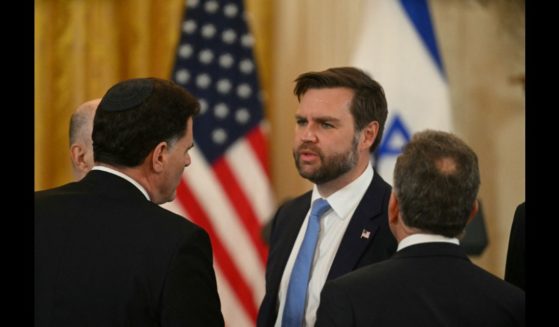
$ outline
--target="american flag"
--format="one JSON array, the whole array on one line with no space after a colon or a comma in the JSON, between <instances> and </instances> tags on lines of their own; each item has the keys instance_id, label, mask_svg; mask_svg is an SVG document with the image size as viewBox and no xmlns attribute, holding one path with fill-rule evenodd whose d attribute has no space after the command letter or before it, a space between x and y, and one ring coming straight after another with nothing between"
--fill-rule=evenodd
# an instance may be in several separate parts
<instances>
[{"instance_id":1,"label":"american flag","mask_svg":"<svg viewBox=\"0 0 559 327\"><path fill-rule=\"evenodd\" d=\"M272 214L275 207L271 190L267 158L267 149L261 92L259 86L256 65L253 56L253 38L248 29L244 7L242 1L188 0L186 6L172 79L200 99L202 113L194 120L194 134L195 146L191 151L192 163L184 172L182 181L177 190L177 198L165 207L186 217L204 228L210 235L214 253L214 263L225 322L230 326L254 326L259 305L264 294L264 273L268 250L261 237L261 228Z\"/></svg>"}]
</instances>

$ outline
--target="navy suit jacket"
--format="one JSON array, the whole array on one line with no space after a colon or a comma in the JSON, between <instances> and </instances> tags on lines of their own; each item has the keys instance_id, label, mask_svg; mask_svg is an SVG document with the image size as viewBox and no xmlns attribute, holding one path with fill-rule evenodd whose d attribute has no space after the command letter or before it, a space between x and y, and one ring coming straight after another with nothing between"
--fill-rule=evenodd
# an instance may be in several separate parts
<instances>
[{"instance_id":1,"label":"navy suit jacket","mask_svg":"<svg viewBox=\"0 0 559 327\"><path fill-rule=\"evenodd\" d=\"M224 326L212 262L211 244L205 231L187 220L147 200L135 186L122 178L106 172L93 170L81 181L50 190L35 193L35 326Z\"/></svg>"},{"instance_id":2,"label":"navy suit jacket","mask_svg":"<svg viewBox=\"0 0 559 327\"><path fill-rule=\"evenodd\" d=\"M505 280L525 290L525 236L526 238L525 229L525 201L523 203L517 206L514 216L510 234L505 270Z\"/></svg>"},{"instance_id":3,"label":"navy suit jacket","mask_svg":"<svg viewBox=\"0 0 559 327\"><path fill-rule=\"evenodd\" d=\"M329 272L327 279L333 279L363 266L389 258L395 252L397 244L388 227L387 209L391 191L391 187L375 172L373 179L355 211L340 244ZM312 192L310 191L284 204L277 211L273 220L270 242L270 249L266 271L266 292L259 311L257 325L261 327L274 325L278 312L278 293L282 276L293 246L310 206ZM365 229L371 232L369 238L361 238L361 233Z\"/></svg>"},{"instance_id":4,"label":"navy suit jacket","mask_svg":"<svg viewBox=\"0 0 559 327\"><path fill-rule=\"evenodd\" d=\"M525 325L525 295L524 291L498 278L470 262L462 248L454 244L437 242L412 245L397 252L391 259L368 266L326 283L321 294L321 300L317 315L316 327L345 326L420 326L430 327L445 326L471 326L512 327Z\"/></svg>"}]
</instances>

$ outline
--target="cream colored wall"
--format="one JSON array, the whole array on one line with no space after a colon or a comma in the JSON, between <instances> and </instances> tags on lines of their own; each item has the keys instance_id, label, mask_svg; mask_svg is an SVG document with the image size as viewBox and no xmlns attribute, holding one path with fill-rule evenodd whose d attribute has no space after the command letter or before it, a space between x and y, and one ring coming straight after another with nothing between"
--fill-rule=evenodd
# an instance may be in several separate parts
<instances>
[{"instance_id":1,"label":"cream colored wall","mask_svg":"<svg viewBox=\"0 0 559 327\"><path fill-rule=\"evenodd\" d=\"M431 4L433 19L449 81L456 133L472 146L479 156L482 179L480 197L483 202L490 243L483 255L473 261L499 276L503 276L509 233L515 206L525 200L525 127L523 83L518 80L524 73L524 1L477 1L433 0ZM360 22L361 0L347 2L335 0L285 0L274 2L271 37L271 71L269 82L268 114L271 124L270 154L273 181L278 201L297 195L309 189L310 184L298 176L291 155L296 99L292 93L294 79L300 72L350 64L351 51L355 44Z\"/></svg>"},{"instance_id":2,"label":"cream colored wall","mask_svg":"<svg viewBox=\"0 0 559 327\"><path fill-rule=\"evenodd\" d=\"M524 6L522 1L440 1L433 1L433 14L437 27L442 52L448 73L456 132L472 146L479 156L482 182L479 196L483 202L490 243L483 255L473 261L499 276L503 277L510 229L516 205L525 200L525 123L524 86L520 77L524 75Z\"/></svg>"}]
</instances>

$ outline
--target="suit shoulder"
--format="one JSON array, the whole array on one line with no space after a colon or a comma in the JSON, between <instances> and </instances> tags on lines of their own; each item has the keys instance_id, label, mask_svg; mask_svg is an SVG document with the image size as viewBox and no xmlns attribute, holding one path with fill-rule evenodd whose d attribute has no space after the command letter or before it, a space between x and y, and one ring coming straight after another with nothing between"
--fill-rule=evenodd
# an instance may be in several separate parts
<instances>
[{"instance_id":1,"label":"suit shoulder","mask_svg":"<svg viewBox=\"0 0 559 327\"><path fill-rule=\"evenodd\" d=\"M382 284L385 283L385 279L390 277L390 275L386 273L394 269L395 261L392 259L390 259L377 262L364 266L339 277L332 282L342 285L363 285L366 283L378 283Z\"/></svg>"},{"instance_id":2,"label":"suit shoulder","mask_svg":"<svg viewBox=\"0 0 559 327\"><path fill-rule=\"evenodd\" d=\"M305 193L289 200L287 200L279 207L282 208L290 208L295 206L299 206L305 204L309 204L312 195L312 191L309 191Z\"/></svg>"},{"instance_id":3,"label":"suit shoulder","mask_svg":"<svg viewBox=\"0 0 559 327\"><path fill-rule=\"evenodd\" d=\"M64 184L64 185L49 189L37 191L34 192L34 196L36 201L38 200L42 200L55 196L65 194L71 192L75 192L76 190L77 183L73 182L72 183Z\"/></svg>"},{"instance_id":4,"label":"suit shoulder","mask_svg":"<svg viewBox=\"0 0 559 327\"><path fill-rule=\"evenodd\" d=\"M153 203L149 202L147 204L154 210L154 214L158 215L164 221L169 225L190 230L201 230L205 232L202 228L189 220L185 217Z\"/></svg>"},{"instance_id":5,"label":"suit shoulder","mask_svg":"<svg viewBox=\"0 0 559 327\"><path fill-rule=\"evenodd\" d=\"M303 210L307 210L310 206L310 202L312 191L307 192L294 198L287 200L280 204L276 212L275 216L280 216L287 213L298 212Z\"/></svg>"},{"instance_id":6,"label":"suit shoulder","mask_svg":"<svg viewBox=\"0 0 559 327\"><path fill-rule=\"evenodd\" d=\"M392 190L392 186L388 183L379 175L377 171L375 171L370 187L372 188L376 188L378 190L383 190L384 193L389 195Z\"/></svg>"},{"instance_id":7,"label":"suit shoulder","mask_svg":"<svg viewBox=\"0 0 559 327\"><path fill-rule=\"evenodd\" d=\"M477 274L482 277L477 278L480 280L485 280L485 283L489 286L493 286L500 289L504 292L510 296L515 297L521 297L526 293L521 288L506 281L496 276L490 272L472 263L471 262L472 269L476 270Z\"/></svg>"}]
</instances>

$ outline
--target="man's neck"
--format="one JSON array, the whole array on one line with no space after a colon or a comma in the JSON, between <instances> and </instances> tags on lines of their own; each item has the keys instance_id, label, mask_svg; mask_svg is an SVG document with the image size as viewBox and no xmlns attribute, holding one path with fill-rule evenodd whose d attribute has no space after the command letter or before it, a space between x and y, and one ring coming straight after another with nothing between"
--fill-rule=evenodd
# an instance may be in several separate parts
<instances>
[{"instance_id":1,"label":"man's neck","mask_svg":"<svg viewBox=\"0 0 559 327\"><path fill-rule=\"evenodd\" d=\"M369 163L368 158L367 160L359 163L353 169L330 181L319 185L317 183L317 189L321 196L326 198L332 194L348 185L356 179L363 174Z\"/></svg>"}]
</instances>

